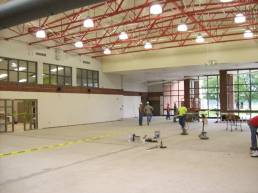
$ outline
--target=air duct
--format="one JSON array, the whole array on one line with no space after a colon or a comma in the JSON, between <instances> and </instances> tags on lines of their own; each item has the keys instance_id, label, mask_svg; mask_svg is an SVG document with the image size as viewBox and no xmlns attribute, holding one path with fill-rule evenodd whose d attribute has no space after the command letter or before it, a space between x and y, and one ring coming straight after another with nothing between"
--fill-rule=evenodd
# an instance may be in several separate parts
<instances>
[{"instance_id":1,"label":"air duct","mask_svg":"<svg viewBox=\"0 0 258 193\"><path fill-rule=\"evenodd\" d=\"M13 26L31 21L40 18L57 14L65 11L82 7L102 2L105 0L11 0L6 3L2 4L0 4L0 30L6 28Z\"/></svg>"}]
</instances>

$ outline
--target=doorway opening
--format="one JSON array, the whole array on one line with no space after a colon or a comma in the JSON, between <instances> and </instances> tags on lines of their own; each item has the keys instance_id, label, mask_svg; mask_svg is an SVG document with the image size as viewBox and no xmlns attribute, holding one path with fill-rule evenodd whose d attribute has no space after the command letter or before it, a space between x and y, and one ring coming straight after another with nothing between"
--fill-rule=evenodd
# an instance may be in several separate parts
<instances>
[{"instance_id":1,"label":"doorway opening","mask_svg":"<svg viewBox=\"0 0 258 193\"><path fill-rule=\"evenodd\" d=\"M27 99L0 99L0 132L6 133L9 132L17 132L31 130L38 129L38 105L37 100Z\"/></svg>"}]
</instances>

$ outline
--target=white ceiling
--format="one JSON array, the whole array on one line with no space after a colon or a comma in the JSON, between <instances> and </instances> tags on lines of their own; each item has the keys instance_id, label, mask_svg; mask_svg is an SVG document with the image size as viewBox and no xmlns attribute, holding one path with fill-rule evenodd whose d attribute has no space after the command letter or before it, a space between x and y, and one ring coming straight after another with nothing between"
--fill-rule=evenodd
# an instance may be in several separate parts
<instances>
[{"instance_id":1,"label":"white ceiling","mask_svg":"<svg viewBox=\"0 0 258 193\"><path fill-rule=\"evenodd\" d=\"M128 80L132 80L137 81L144 83L148 82L157 81L159 82L163 80L167 81L168 80L177 80L184 79L184 77L188 76L209 75L214 74L218 74L219 70L234 69L256 68L258 68L258 62L254 63L236 64L212 64L189 66L172 68L152 69L137 71L132 71L120 72L119 74L125 75L124 76L124 78Z\"/></svg>"}]
</instances>

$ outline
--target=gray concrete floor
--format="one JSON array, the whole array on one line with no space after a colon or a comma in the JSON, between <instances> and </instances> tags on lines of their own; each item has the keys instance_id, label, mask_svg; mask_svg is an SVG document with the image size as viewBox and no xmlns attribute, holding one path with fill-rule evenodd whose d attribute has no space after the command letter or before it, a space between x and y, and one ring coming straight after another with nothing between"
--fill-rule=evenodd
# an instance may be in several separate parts
<instances>
[{"instance_id":1,"label":"gray concrete floor","mask_svg":"<svg viewBox=\"0 0 258 193\"><path fill-rule=\"evenodd\" d=\"M137 127L137 119L130 119L122 121L75 126L47 129L9 134L0 134L0 154L12 151L61 143L82 138L111 134L101 139L62 147L58 149L52 149L0 158L0 193L7 193L110 193L237 193L258 193L258 158L251 158L249 154L250 133L246 125L243 132L237 131L230 132L225 130L225 125L221 123L217 124L212 120L207 127L208 135L211 140L203 141L198 138L201 127L201 123L190 123L189 128L190 135L181 137L178 124L167 121L162 118L154 118L150 126ZM146 134L152 137L155 130L160 130L164 144L169 148L146 150L156 144L128 143L127 139L130 133L135 133L142 136Z\"/></svg>"}]
</instances>

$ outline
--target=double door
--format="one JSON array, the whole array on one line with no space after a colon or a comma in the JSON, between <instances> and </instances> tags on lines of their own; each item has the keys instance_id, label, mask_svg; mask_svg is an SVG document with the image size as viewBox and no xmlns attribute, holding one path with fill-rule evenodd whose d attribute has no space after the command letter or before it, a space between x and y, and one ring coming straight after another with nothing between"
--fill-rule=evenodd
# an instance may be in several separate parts
<instances>
[{"instance_id":1,"label":"double door","mask_svg":"<svg viewBox=\"0 0 258 193\"><path fill-rule=\"evenodd\" d=\"M0 99L0 132L16 132L30 130L37 129L38 127L37 106L37 100L25 99Z\"/></svg>"}]
</instances>

